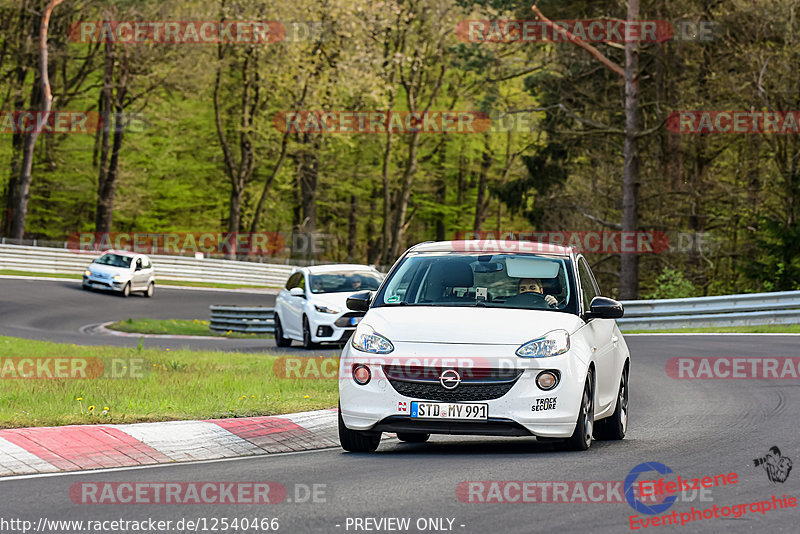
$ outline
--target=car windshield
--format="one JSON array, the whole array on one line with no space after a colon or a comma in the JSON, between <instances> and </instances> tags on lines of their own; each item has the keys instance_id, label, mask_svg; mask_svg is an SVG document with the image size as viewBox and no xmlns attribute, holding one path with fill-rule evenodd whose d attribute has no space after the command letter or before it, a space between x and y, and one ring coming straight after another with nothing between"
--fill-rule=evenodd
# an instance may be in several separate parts
<instances>
[{"instance_id":1,"label":"car windshield","mask_svg":"<svg viewBox=\"0 0 800 534\"><path fill-rule=\"evenodd\" d=\"M572 265L569 257L525 254L495 254L471 255L460 253L412 253L392 272L384 287L375 300L375 307L408 305L427 306L454 306L473 307L477 306L560 311L577 314L577 300L572 285Z\"/></svg>"},{"instance_id":2,"label":"car windshield","mask_svg":"<svg viewBox=\"0 0 800 534\"><path fill-rule=\"evenodd\" d=\"M123 268L129 268L131 264L132 257L115 254L105 254L99 258L95 260L95 263L103 265L106 265Z\"/></svg>"},{"instance_id":3,"label":"car windshield","mask_svg":"<svg viewBox=\"0 0 800 534\"><path fill-rule=\"evenodd\" d=\"M382 280L380 274L372 271L336 271L310 275L310 291L314 294L364 291L369 290L373 291L378 289Z\"/></svg>"}]
</instances>

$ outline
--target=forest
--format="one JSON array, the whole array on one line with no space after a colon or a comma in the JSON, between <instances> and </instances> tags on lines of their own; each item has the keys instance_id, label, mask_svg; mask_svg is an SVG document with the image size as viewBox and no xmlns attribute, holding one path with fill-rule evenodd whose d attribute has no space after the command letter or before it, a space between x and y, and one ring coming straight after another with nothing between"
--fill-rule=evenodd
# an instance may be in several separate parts
<instances>
[{"instance_id":1,"label":"forest","mask_svg":"<svg viewBox=\"0 0 800 534\"><path fill-rule=\"evenodd\" d=\"M576 244L584 250L604 293L616 298L664 298L800 289L800 76L800 23L796 0L540 0L293 0L0 0L0 233L8 243L65 242L82 233L265 233L283 240L259 261L368 263L387 268L407 248L417 242L468 237L529 239Z\"/></svg>"}]
</instances>

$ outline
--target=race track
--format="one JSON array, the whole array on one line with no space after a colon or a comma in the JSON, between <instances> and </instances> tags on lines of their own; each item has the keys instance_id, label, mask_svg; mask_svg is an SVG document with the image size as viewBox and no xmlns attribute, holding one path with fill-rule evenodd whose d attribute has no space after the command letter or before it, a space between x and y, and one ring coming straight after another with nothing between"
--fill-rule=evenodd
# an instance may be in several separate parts
<instances>
[{"instance_id":1,"label":"race track","mask_svg":"<svg viewBox=\"0 0 800 534\"><path fill-rule=\"evenodd\" d=\"M69 280L51 281L28 279L0 279L0 335L81 345L106 345L136 347L141 338L89 334L80 330L86 326L132 318L175 319L210 319L209 305L274 306L276 295L267 293L215 290L158 288L152 300L135 293L126 299L111 293L83 291L79 282ZM201 349L250 352L269 351L315 354L331 354L332 348L311 352L298 348L278 349L272 339L167 339L143 338L144 347Z\"/></svg>"},{"instance_id":2,"label":"race track","mask_svg":"<svg viewBox=\"0 0 800 534\"><path fill-rule=\"evenodd\" d=\"M410 532L419 532L414 523L421 518L452 518L451 531L460 533L603 532L631 532L629 517L635 513L627 503L488 503L461 502L455 490L465 481L622 481L633 467L643 462L661 462L682 478L698 478L735 472L737 483L713 489L701 502L699 494L689 502L676 502L668 512L686 513L694 508L726 507L785 495L799 497L800 473L792 471L785 482L770 482L763 467L754 466L753 459L764 456L770 447L779 446L783 455L795 461L800 457L798 433L799 380L675 380L665 372L666 361L675 356L797 356L798 336L627 336L632 355L631 386L631 416L628 436L623 442L594 442L587 453L561 452L532 438L487 438L435 437L427 444L383 443L376 454L347 454L335 449L304 453L96 473L88 472L0 481L2 500L0 516L24 518L36 522L41 518L64 520L156 519L177 521L183 518L279 518L279 533L354 532L354 518L411 518ZM324 484L325 495L318 503L257 505L201 504L175 505L129 504L89 505L73 502L68 494L73 483L104 482L274 481L285 485L292 500L296 484ZM694 532L798 532L798 508L762 512L748 512L740 517L702 519L679 527L650 527L645 531ZM111 306L128 305L120 300Z\"/></svg>"}]
</instances>

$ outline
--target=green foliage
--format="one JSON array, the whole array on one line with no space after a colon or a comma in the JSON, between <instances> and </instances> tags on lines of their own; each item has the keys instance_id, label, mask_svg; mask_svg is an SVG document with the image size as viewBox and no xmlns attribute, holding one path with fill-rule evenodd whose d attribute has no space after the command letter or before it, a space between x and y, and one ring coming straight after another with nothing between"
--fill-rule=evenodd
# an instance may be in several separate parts
<instances>
[{"instance_id":1,"label":"green foliage","mask_svg":"<svg viewBox=\"0 0 800 534\"><path fill-rule=\"evenodd\" d=\"M663 299L686 298L698 296L696 289L690 281L686 279L681 272L665 267L661 274L655 279L655 289L644 297L647 299Z\"/></svg>"}]
</instances>

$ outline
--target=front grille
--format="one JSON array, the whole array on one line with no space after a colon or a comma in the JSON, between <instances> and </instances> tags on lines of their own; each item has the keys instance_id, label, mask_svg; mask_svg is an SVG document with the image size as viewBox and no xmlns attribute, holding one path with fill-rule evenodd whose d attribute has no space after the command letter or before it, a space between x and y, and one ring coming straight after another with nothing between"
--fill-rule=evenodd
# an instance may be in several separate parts
<instances>
[{"instance_id":1,"label":"front grille","mask_svg":"<svg viewBox=\"0 0 800 534\"><path fill-rule=\"evenodd\" d=\"M441 384L438 378L445 369L437 367L426 367L393 365L383 367L389 382L398 393L407 397L425 400L448 402L461 402L497 399L506 394L513 386L522 374L523 370L509 369L474 368L459 370L462 381L455 389L445 389Z\"/></svg>"},{"instance_id":2,"label":"front grille","mask_svg":"<svg viewBox=\"0 0 800 534\"><path fill-rule=\"evenodd\" d=\"M405 396L416 399L449 402L459 402L489 400L500 398L510 390L514 383L488 385L482 384L469 385L463 383L453 390L444 389L439 383L421 383L403 382L389 379L390 384L397 392Z\"/></svg>"}]
</instances>

